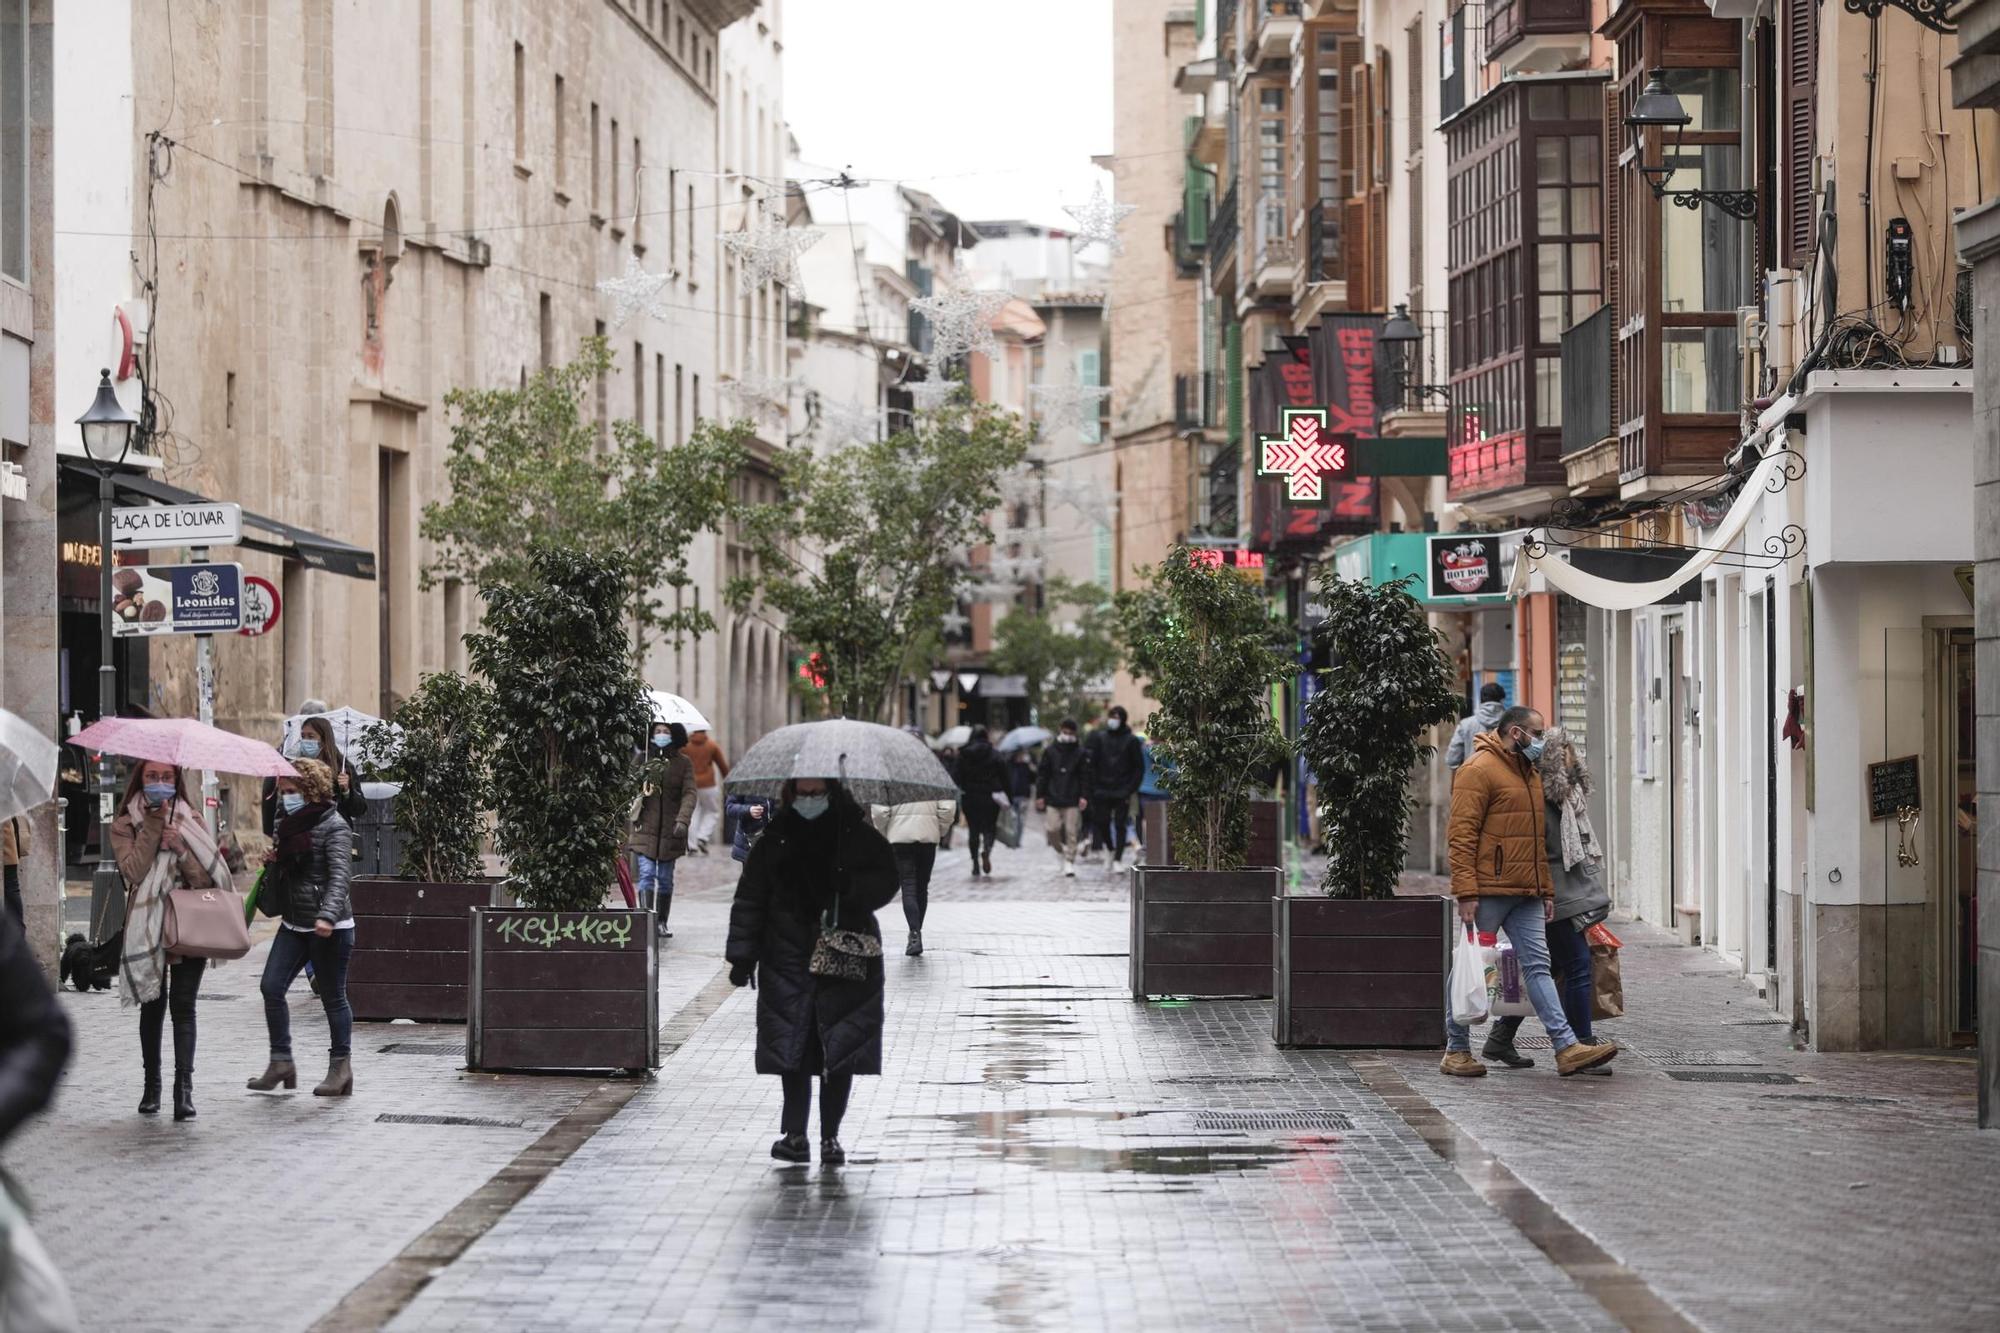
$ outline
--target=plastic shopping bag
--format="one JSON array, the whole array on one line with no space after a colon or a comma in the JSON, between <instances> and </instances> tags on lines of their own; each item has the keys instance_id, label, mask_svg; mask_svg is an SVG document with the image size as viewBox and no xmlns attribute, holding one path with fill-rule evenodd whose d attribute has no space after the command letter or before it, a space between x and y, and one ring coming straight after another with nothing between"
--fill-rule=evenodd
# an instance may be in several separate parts
<instances>
[{"instance_id":1,"label":"plastic shopping bag","mask_svg":"<svg viewBox=\"0 0 2000 1333\"><path fill-rule=\"evenodd\" d=\"M1504 934L1495 952L1495 965L1491 974L1489 989L1489 1010L1493 1017L1531 1017L1534 1012L1525 990L1524 980L1518 956L1510 941L1504 941Z\"/></svg>"},{"instance_id":2,"label":"plastic shopping bag","mask_svg":"<svg viewBox=\"0 0 2000 1333\"><path fill-rule=\"evenodd\" d=\"M1486 972L1488 951L1482 950L1467 929L1454 949L1448 992L1452 1017L1455 1022L1468 1027L1484 1023L1489 1016L1489 1007Z\"/></svg>"}]
</instances>

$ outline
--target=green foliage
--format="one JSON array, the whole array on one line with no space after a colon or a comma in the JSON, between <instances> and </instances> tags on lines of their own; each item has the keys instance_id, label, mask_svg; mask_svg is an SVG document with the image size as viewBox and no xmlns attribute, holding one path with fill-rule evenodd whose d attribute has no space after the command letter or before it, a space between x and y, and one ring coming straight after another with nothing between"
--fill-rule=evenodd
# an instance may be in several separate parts
<instances>
[{"instance_id":1,"label":"green foliage","mask_svg":"<svg viewBox=\"0 0 2000 1333\"><path fill-rule=\"evenodd\" d=\"M1148 692L1160 705L1145 725L1175 808L1169 823L1176 860L1195 869L1220 870L1240 865L1248 843L1249 803L1258 790L1260 772L1287 759L1288 746L1268 707L1268 687L1293 673L1293 661L1269 620L1262 590L1232 569L1195 562L1188 547L1175 546L1152 575L1150 587L1117 597L1118 616L1135 671L1150 681Z\"/></svg>"},{"instance_id":2,"label":"green foliage","mask_svg":"<svg viewBox=\"0 0 2000 1333\"><path fill-rule=\"evenodd\" d=\"M748 427L701 422L688 442L677 446L652 440L637 422L615 418L602 432L590 416L585 397L614 361L604 339L590 339L575 362L541 371L520 388L454 389L445 400L454 417L446 466L451 498L425 505L419 530L438 552L422 572L423 587L452 577L485 589L529 578L529 550L536 542L562 545L612 564L621 575L621 604L640 662L657 636L677 641L715 628L706 610L671 610L671 590L688 586L687 549L698 533L716 529L729 512L731 482L747 458Z\"/></svg>"},{"instance_id":3,"label":"green foliage","mask_svg":"<svg viewBox=\"0 0 2000 1333\"><path fill-rule=\"evenodd\" d=\"M1117 669L1121 657L1110 600L1095 583L1074 584L1058 575L1045 585L1045 610L1014 607L996 625L990 665L996 672L1025 676L1029 703L1039 724L1053 729L1063 717L1074 717L1083 725L1092 721L1100 705L1087 688ZM1056 624L1055 614L1067 606L1078 613L1068 625Z\"/></svg>"},{"instance_id":4,"label":"green foliage","mask_svg":"<svg viewBox=\"0 0 2000 1333\"><path fill-rule=\"evenodd\" d=\"M827 703L850 718L882 720L922 638L955 603L953 548L991 541L987 518L1000 504L999 477L1026 457L1030 432L1017 418L989 405L958 401L919 416L914 426L883 441L852 444L818 455L808 448L787 450L775 460L780 493L774 502L746 507L737 514L737 535L755 552L754 570L730 582L729 601L741 613L761 606L781 618L786 634L803 654L818 653Z\"/></svg>"},{"instance_id":5,"label":"green foliage","mask_svg":"<svg viewBox=\"0 0 2000 1333\"><path fill-rule=\"evenodd\" d=\"M480 851L484 814L493 799L488 754L492 692L485 684L451 672L425 675L416 691L399 705L391 719L401 734L381 725L364 732L364 748L370 753L394 755L393 760L378 771L381 779L402 785L393 807L401 839L401 874L429 883L475 881L483 875Z\"/></svg>"},{"instance_id":6,"label":"green foliage","mask_svg":"<svg viewBox=\"0 0 2000 1333\"><path fill-rule=\"evenodd\" d=\"M1391 898L1404 863L1412 805L1407 788L1412 770L1436 748L1422 738L1427 727L1456 720L1458 704L1450 664L1422 608L1399 583L1377 586L1341 579L1330 572L1319 583L1329 616L1316 632L1330 645L1334 664L1308 706L1300 748L1313 773L1330 857L1323 887L1331 897Z\"/></svg>"},{"instance_id":7,"label":"green foliage","mask_svg":"<svg viewBox=\"0 0 2000 1333\"><path fill-rule=\"evenodd\" d=\"M617 565L572 549L542 545L530 550L526 578L482 590L487 602L484 630L467 638L472 667L492 683L492 768L496 816L496 845L528 906L545 910L581 910L599 906L625 835L626 812L641 782L637 757L650 729L652 712L621 624L624 579Z\"/></svg>"}]
</instances>

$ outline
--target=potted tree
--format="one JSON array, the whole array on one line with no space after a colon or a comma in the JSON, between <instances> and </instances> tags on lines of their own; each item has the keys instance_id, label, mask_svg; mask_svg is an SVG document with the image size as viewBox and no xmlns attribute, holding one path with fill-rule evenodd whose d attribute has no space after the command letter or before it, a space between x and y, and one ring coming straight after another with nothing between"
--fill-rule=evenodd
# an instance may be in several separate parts
<instances>
[{"instance_id":1,"label":"potted tree","mask_svg":"<svg viewBox=\"0 0 2000 1333\"><path fill-rule=\"evenodd\" d=\"M1271 994L1273 959L1269 912L1281 878L1276 864L1246 866L1251 804L1261 773L1286 759L1287 745L1268 708L1268 689L1293 669L1273 630L1261 591L1231 567L1207 564L1186 547L1175 547L1155 572L1149 589L1120 595L1119 616L1133 666L1158 706L1146 724L1175 814L1170 825L1174 866L1142 865L1133 868L1130 981L1135 1000L1155 995L1205 996Z\"/></svg>"},{"instance_id":2,"label":"potted tree","mask_svg":"<svg viewBox=\"0 0 2000 1333\"><path fill-rule=\"evenodd\" d=\"M1300 748L1314 779L1329 858L1321 895L1281 897L1277 903L1278 976L1274 1039L1283 1046L1436 1047L1443 1043L1443 1000L1450 942L1448 898L1395 896L1408 842L1411 773L1434 752L1427 729L1456 719L1457 705L1450 665L1424 612L1399 582L1376 587L1327 573L1319 587L1329 615L1319 628L1332 663L1306 712Z\"/></svg>"},{"instance_id":3,"label":"potted tree","mask_svg":"<svg viewBox=\"0 0 2000 1333\"><path fill-rule=\"evenodd\" d=\"M641 782L638 756L650 726L651 708L636 672L622 618L627 578L616 562L562 547L536 547L523 582L486 588L485 629L467 639L472 666L491 684L490 725L496 849L505 861L520 906L473 908L467 1065L480 1070L581 1068L638 1070L657 1067L657 943L649 912L602 907L624 837L626 811Z\"/></svg>"},{"instance_id":4,"label":"potted tree","mask_svg":"<svg viewBox=\"0 0 2000 1333\"><path fill-rule=\"evenodd\" d=\"M485 685L453 673L428 674L392 717L393 727L371 728L365 738L370 751L394 757L377 771L399 787L393 803L401 876L355 878L351 887L352 909L358 927L347 992L357 1020L465 1022L471 907L496 904L496 881L483 874L480 848L491 791L488 764L490 692Z\"/></svg>"}]
</instances>

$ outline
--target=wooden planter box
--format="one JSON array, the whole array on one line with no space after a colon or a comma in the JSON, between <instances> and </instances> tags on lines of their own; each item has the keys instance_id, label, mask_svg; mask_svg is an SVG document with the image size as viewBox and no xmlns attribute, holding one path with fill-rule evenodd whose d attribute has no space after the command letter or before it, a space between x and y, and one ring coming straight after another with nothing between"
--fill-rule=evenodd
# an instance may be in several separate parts
<instances>
[{"instance_id":1,"label":"wooden planter box","mask_svg":"<svg viewBox=\"0 0 2000 1333\"><path fill-rule=\"evenodd\" d=\"M346 991L356 1020L369 1021L465 1022L467 1015L466 982L470 949L470 908L499 905L501 891L497 881L429 883L405 878L360 877L351 881L350 892L356 932Z\"/></svg>"},{"instance_id":2,"label":"wooden planter box","mask_svg":"<svg viewBox=\"0 0 2000 1333\"><path fill-rule=\"evenodd\" d=\"M1277 948L1273 1041L1285 1047L1440 1048L1444 1045L1444 1012L1452 901L1441 897L1353 900L1295 896L1275 898L1271 909Z\"/></svg>"},{"instance_id":3,"label":"wooden planter box","mask_svg":"<svg viewBox=\"0 0 2000 1333\"><path fill-rule=\"evenodd\" d=\"M569 912L483 907L472 909L467 1065L474 1070L644 1070L658 1068L658 943L651 912L618 909Z\"/></svg>"},{"instance_id":4,"label":"wooden planter box","mask_svg":"<svg viewBox=\"0 0 2000 1333\"><path fill-rule=\"evenodd\" d=\"M1283 803L1275 800L1256 800L1251 802L1249 843L1244 859L1248 866L1282 866ZM1146 865L1167 866L1177 864L1171 857L1168 829L1172 802L1168 800L1149 807L1144 852Z\"/></svg>"},{"instance_id":5,"label":"wooden planter box","mask_svg":"<svg viewBox=\"0 0 2000 1333\"><path fill-rule=\"evenodd\" d=\"M1274 961L1270 903L1280 890L1280 872L1273 867L1211 872L1168 867L1139 866L1132 869L1130 980L1134 1000L1163 995L1199 997L1270 996Z\"/></svg>"}]
</instances>

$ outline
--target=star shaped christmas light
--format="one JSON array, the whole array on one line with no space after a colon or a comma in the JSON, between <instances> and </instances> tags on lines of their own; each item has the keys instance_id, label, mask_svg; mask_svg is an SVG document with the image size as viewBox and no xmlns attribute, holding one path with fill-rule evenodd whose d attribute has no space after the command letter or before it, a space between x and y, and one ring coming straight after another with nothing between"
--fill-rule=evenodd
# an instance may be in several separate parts
<instances>
[{"instance_id":1,"label":"star shaped christmas light","mask_svg":"<svg viewBox=\"0 0 2000 1333\"><path fill-rule=\"evenodd\" d=\"M1042 438L1048 439L1065 430L1081 430L1098 422L1111 390L1108 386L1082 385L1073 379L1067 383L1029 385L1030 401L1037 413Z\"/></svg>"},{"instance_id":2,"label":"star shaped christmas light","mask_svg":"<svg viewBox=\"0 0 2000 1333\"><path fill-rule=\"evenodd\" d=\"M754 418L768 418L783 420L788 413L791 396L802 386L798 378L781 378L751 374L723 383L722 392L738 403L745 412Z\"/></svg>"},{"instance_id":3,"label":"star shaped christmas light","mask_svg":"<svg viewBox=\"0 0 2000 1333\"><path fill-rule=\"evenodd\" d=\"M1076 222L1078 229L1072 240L1073 250L1078 250L1093 242L1103 242L1113 255L1123 255L1123 243L1117 231L1125 217L1136 210L1136 206L1112 203L1106 196L1100 181L1095 187L1091 199L1082 206L1063 205L1064 209Z\"/></svg>"},{"instance_id":4,"label":"star shaped christmas light","mask_svg":"<svg viewBox=\"0 0 2000 1333\"><path fill-rule=\"evenodd\" d=\"M798 265L798 255L821 239L823 231L812 227L791 228L776 220L766 218L740 231L718 233L727 253L737 262L740 291L748 295L767 282L780 283L794 298L804 295Z\"/></svg>"},{"instance_id":5,"label":"star shaped christmas light","mask_svg":"<svg viewBox=\"0 0 2000 1333\"><path fill-rule=\"evenodd\" d=\"M957 289L912 300L910 307L929 321L932 334L931 356L939 363L959 354L981 353L997 356L998 346L992 327L993 321L1010 298L1007 292Z\"/></svg>"},{"instance_id":6,"label":"star shaped christmas light","mask_svg":"<svg viewBox=\"0 0 2000 1333\"><path fill-rule=\"evenodd\" d=\"M960 612L954 610L943 613L940 617L940 625L947 636L963 635L968 629L970 624L969 617Z\"/></svg>"},{"instance_id":7,"label":"star shaped christmas light","mask_svg":"<svg viewBox=\"0 0 2000 1333\"><path fill-rule=\"evenodd\" d=\"M1071 509L1088 521L1103 526L1109 526L1113 521L1119 497L1117 493L1099 483L1084 479L1053 479L1048 484L1047 501L1050 506L1063 506Z\"/></svg>"},{"instance_id":8,"label":"star shaped christmas light","mask_svg":"<svg viewBox=\"0 0 2000 1333\"><path fill-rule=\"evenodd\" d=\"M1293 506L1315 506L1323 503L1325 475L1345 473L1348 466L1347 446L1327 432L1327 413L1321 409L1286 408L1282 414L1282 434L1259 436L1258 475L1285 478L1285 500Z\"/></svg>"},{"instance_id":9,"label":"star shaped christmas light","mask_svg":"<svg viewBox=\"0 0 2000 1333\"><path fill-rule=\"evenodd\" d=\"M665 317L657 302L660 293L670 279L667 274L651 274L645 270L636 256L628 256L626 271L619 277L600 281L596 286L597 292L614 297L616 301L613 322L613 327L622 327L635 314L643 310L655 317Z\"/></svg>"}]
</instances>

